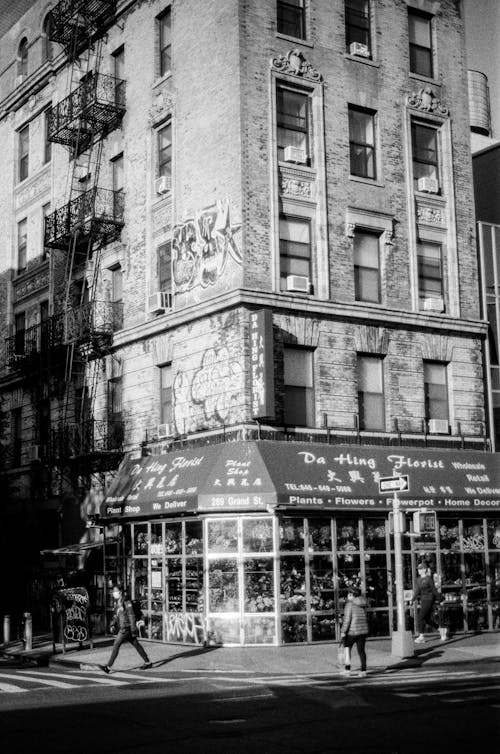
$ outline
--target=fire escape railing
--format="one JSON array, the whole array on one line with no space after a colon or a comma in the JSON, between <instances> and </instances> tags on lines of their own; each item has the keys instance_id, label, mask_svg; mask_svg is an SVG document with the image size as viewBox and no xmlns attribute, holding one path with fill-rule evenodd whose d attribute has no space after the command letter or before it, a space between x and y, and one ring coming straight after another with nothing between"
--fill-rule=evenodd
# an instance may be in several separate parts
<instances>
[{"instance_id":1,"label":"fire escape railing","mask_svg":"<svg viewBox=\"0 0 500 754\"><path fill-rule=\"evenodd\" d=\"M67 250L72 237L77 235L82 243L86 243L92 235L94 242L104 245L118 238L124 223L124 196L122 191L116 191L96 187L89 190L76 197L46 217L45 224L44 242L47 247Z\"/></svg>"},{"instance_id":2,"label":"fire escape railing","mask_svg":"<svg viewBox=\"0 0 500 754\"><path fill-rule=\"evenodd\" d=\"M49 454L53 462L67 461L73 459L77 459L95 454L110 453L119 453L123 450L124 434L124 422L120 420L93 420L69 423L64 426L52 429Z\"/></svg>"},{"instance_id":3,"label":"fire escape railing","mask_svg":"<svg viewBox=\"0 0 500 754\"><path fill-rule=\"evenodd\" d=\"M68 146L76 153L80 154L88 148L93 139L101 138L119 126L125 111L125 81L106 74L98 73L90 73L82 83L63 100L50 109L48 119L48 138L51 142L58 143Z\"/></svg>"},{"instance_id":4,"label":"fire escape railing","mask_svg":"<svg viewBox=\"0 0 500 754\"><path fill-rule=\"evenodd\" d=\"M50 12L51 22L49 26L51 40L62 45L68 54L74 51L76 36L77 48L81 49L89 43L93 35L97 30L111 21L116 8L116 0L61 0Z\"/></svg>"},{"instance_id":5,"label":"fire escape railing","mask_svg":"<svg viewBox=\"0 0 500 754\"><path fill-rule=\"evenodd\" d=\"M80 344L102 336L112 336L113 332L121 327L123 315L123 302L99 301L94 300L78 306L69 308L65 315L65 332L64 337L67 344Z\"/></svg>"},{"instance_id":6,"label":"fire escape railing","mask_svg":"<svg viewBox=\"0 0 500 754\"><path fill-rule=\"evenodd\" d=\"M64 321L61 315L50 316L46 321L18 331L13 335L6 338L5 345L6 364L9 368L20 369L33 366L34 362L49 351L63 345Z\"/></svg>"}]
</instances>

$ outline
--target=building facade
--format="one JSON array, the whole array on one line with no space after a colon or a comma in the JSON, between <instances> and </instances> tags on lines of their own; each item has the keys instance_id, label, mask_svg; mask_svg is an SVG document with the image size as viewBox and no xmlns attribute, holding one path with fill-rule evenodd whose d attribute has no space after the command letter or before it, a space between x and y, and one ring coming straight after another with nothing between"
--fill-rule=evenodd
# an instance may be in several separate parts
<instances>
[{"instance_id":1,"label":"building facade","mask_svg":"<svg viewBox=\"0 0 500 754\"><path fill-rule=\"evenodd\" d=\"M123 580L143 603L149 639L237 643L280 643L336 638L347 586L356 580L371 597L372 634L389 635L394 623L393 556L388 514L392 502L378 492L378 480L398 469L399 455L414 469L427 469L406 508L427 507L439 512L439 536L406 539L406 587L424 551L452 596L454 630L498 627L500 488L490 442L484 396L483 351L487 328L481 317L475 237L463 20L455 0L242 2L238 0L80 3L66 0L56 5L38 2L5 32L0 86L0 132L5 144L2 188L2 307L4 371L1 384L4 441L3 470L13 531L31 532L30 563L12 538L7 556L33 581L57 551L80 540L76 554L110 536L113 542L97 548L93 603L104 610L107 584ZM277 484L282 468L289 469L288 481Z\"/></svg>"}]
</instances>

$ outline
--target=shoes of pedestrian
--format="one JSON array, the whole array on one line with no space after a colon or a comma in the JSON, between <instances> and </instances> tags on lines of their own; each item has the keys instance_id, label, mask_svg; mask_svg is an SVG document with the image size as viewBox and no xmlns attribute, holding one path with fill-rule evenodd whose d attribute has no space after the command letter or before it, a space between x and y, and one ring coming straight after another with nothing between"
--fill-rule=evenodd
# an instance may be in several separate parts
<instances>
[{"instance_id":1,"label":"shoes of pedestrian","mask_svg":"<svg viewBox=\"0 0 500 754\"><path fill-rule=\"evenodd\" d=\"M109 674L111 670L109 666L107 665L102 665L104 666L100 666L100 667L104 673Z\"/></svg>"},{"instance_id":2,"label":"shoes of pedestrian","mask_svg":"<svg viewBox=\"0 0 500 754\"><path fill-rule=\"evenodd\" d=\"M362 678L367 676L367 672L365 669L364 671L360 671L358 674L358 677Z\"/></svg>"},{"instance_id":3,"label":"shoes of pedestrian","mask_svg":"<svg viewBox=\"0 0 500 754\"><path fill-rule=\"evenodd\" d=\"M340 673L341 676L346 677L351 677L351 673L350 669L343 669Z\"/></svg>"},{"instance_id":4,"label":"shoes of pedestrian","mask_svg":"<svg viewBox=\"0 0 500 754\"><path fill-rule=\"evenodd\" d=\"M150 669L152 666L152 662L145 662L141 667L141 669L145 670L146 669Z\"/></svg>"},{"instance_id":5,"label":"shoes of pedestrian","mask_svg":"<svg viewBox=\"0 0 500 754\"><path fill-rule=\"evenodd\" d=\"M416 639L415 637L415 643L425 643L425 639L423 635L419 635Z\"/></svg>"}]
</instances>

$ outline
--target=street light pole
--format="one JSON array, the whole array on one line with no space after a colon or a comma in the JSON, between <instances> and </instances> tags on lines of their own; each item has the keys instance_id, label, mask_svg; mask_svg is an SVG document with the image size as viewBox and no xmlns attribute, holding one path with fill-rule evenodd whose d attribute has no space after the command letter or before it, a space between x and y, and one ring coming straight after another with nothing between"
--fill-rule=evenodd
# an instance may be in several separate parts
<instances>
[{"instance_id":1,"label":"street light pole","mask_svg":"<svg viewBox=\"0 0 500 754\"><path fill-rule=\"evenodd\" d=\"M402 658L414 656L414 646L411 632L406 630L404 595L403 561L402 554L403 513L400 509L400 502L396 490L394 490L393 497L393 518L394 540L395 572L395 586L397 613L397 629L392 634L392 655Z\"/></svg>"}]
</instances>

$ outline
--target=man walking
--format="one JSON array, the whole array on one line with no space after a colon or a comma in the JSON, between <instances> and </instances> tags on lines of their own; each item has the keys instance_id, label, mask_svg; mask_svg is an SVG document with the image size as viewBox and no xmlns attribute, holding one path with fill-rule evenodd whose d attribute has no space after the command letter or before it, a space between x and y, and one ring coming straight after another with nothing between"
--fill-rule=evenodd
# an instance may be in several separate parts
<instances>
[{"instance_id":1,"label":"man walking","mask_svg":"<svg viewBox=\"0 0 500 754\"><path fill-rule=\"evenodd\" d=\"M131 643L144 661L143 669L151 668L152 664L144 649L137 639L137 633L136 618L131 600L127 598L119 587L115 586L112 593L113 597L116 602L114 618L111 624L111 632L118 631L113 645L111 655L107 665L101 666L104 673L109 673L123 643L127 641Z\"/></svg>"}]
</instances>

